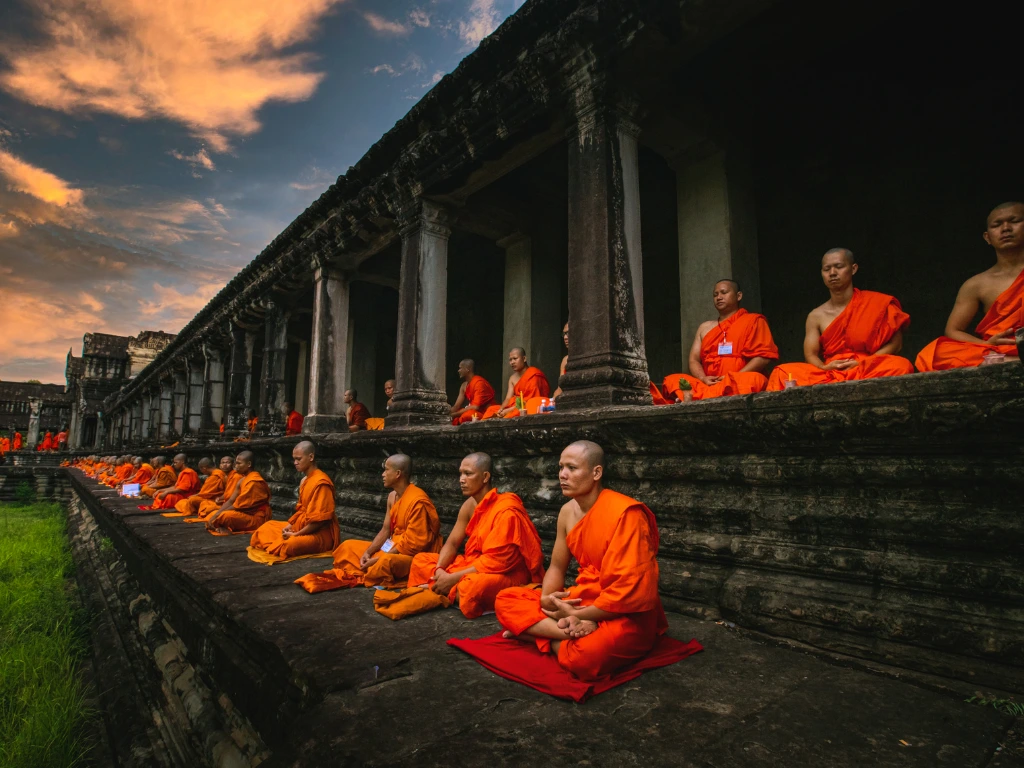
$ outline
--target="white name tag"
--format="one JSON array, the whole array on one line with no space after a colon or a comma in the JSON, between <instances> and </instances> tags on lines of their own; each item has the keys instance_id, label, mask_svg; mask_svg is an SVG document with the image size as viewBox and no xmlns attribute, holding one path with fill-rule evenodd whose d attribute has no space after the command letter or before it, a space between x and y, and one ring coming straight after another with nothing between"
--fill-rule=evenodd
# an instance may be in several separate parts
<instances>
[{"instance_id":1,"label":"white name tag","mask_svg":"<svg viewBox=\"0 0 1024 768\"><path fill-rule=\"evenodd\" d=\"M733 344L730 342L723 342L718 345L718 355L731 355L733 351Z\"/></svg>"},{"instance_id":2,"label":"white name tag","mask_svg":"<svg viewBox=\"0 0 1024 768\"><path fill-rule=\"evenodd\" d=\"M395 546L393 540L390 538L388 538L381 547L381 551L387 553L391 552Z\"/></svg>"}]
</instances>

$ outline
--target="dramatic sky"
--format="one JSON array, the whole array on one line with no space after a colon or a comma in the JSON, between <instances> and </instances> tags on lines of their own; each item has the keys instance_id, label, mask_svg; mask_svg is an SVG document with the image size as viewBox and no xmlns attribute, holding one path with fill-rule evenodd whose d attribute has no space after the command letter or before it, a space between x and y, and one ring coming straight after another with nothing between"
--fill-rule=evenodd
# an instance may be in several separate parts
<instances>
[{"instance_id":1,"label":"dramatic sky","mask_svg":"<svg viewBox=\"0 0 1024 768\"><path fill-rule=\"evenodd\" d=\"M141 329L176 332L232 277L503 20L524 0L5 0L0 13L0 380L63 382L67 349L79 355L84 332L136 335Z\"/></svg>"}]
</instances>

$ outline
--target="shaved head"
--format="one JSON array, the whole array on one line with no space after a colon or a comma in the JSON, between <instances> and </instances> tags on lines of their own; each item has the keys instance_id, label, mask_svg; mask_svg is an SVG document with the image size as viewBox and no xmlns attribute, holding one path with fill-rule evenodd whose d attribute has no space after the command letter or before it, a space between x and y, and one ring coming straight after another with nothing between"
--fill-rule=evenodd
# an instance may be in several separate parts
<instances>
[{"instance_id":1,"label":"shaved head","mask_svg":"<svg viewBox=\"0 0 1024 768\"><path fill-rule=\"evenodd\" d=\"M298 450L301 451L303 455L315 455L317 450L315 445L312 441L306 440L297 444L294 450Z\"/></svg>"},{"instance_id":2,"label":"shaved head","mask_svg":"<svg viewBox=\"0 0 1024 768\"><path fill-rule=\"evenodd\" d=\"M846 260L848 264L852 265L856 263L854 253L850 249L839 247L830 249L823 255L823 259L831 255L836 254L842 255Z\"/></svg>"},{"instance_id":3,"label":"shaved head","mask_svg":"<svg viewBox=\"0 0 1024 768\"><path fill-rule=\"evenodd\" d=\"M465 457L464 461L469 461L473 463L476 469L480 472L491 472L492 464L492 459L487 453L481 452L474 452Z\"/></svg>"},{"instance_id":4,"label":"shaved head","mask_svg":"<svg viewBox=\"0 0 1024 768\"><path fill-rule=\"evenodd\" d=\"M246 450L239 453L236 458L247 462L251 464L254 463L254 452Z\"/></svg>"},{"instance_id":5,"label":"shaved head","mask_svg":"<svg viewBox=\"0 0 1024 768\"><path fill-rule=\"evenodd\" d=\"M412 462L411 458L407 455L399 453L391 456L385 461L385 464L395 470L400 472L407 480L411 474Z\"/></svg>"},{"instance_id":6,"label":"shaved head","mask_svg":"<svg viewBox=\"0 0 1024 768\"><path fill-rule=\"evenodd\" d=\"M174 460L176 461L180 459L183 462L187 460L187 456L183 453L178 453L180 454L175 455Z\"/></svg>"},{"instance_id":7,"label":"shaved head","mask_svg":"<svg viewBox=\"0 0 1024 768\"><path fill-rule=\"evenodd\" d=\"M592 469L598 466L604 466L605 456L603 448L593 441L581 440L571 444L566 448L575 449L581 451L590 468Z\"/></svg>"},{"instance_id":8,"label":"shaved head","mask_svg":"<svg viewBox=\"0 0 1024 768\"><path fill-rule=\"evenodd\" d=\"M459 366L466 367L471 369L474 368L475 364L474 360L468 358L460 361Z\"/></svg>"},{"instance_id":9,"label":"shaved head","mask_svg":"<svg viewBox=\"0 0 1024 768\"><path fill-rule=\"evenodd\" d=\"M731 284L735 291L737 292L741 291L739 283L735 280L731 278L724 278L719 280L715 284L716 286L723 283Z\"/></svg>"},{"instance_id":10,"label":"shaved head","mask_svg":"<svg viewBox=\"0 0 1024 768\"><path fill-rule=\"evenodd\" d=\"M525 348L521 347L515 347L510 350L510 353L518 353L521 357L526 358L527 356Z\"/></svg>"},{"instance_id":11,"label":"shaved head","mask_svg":"<svg viewBox=\"0 0 1024 768\"><path fill-rule=\"evenodd\" d=\"M208 457L202 457L198 463L198 467L202 469L213 466L212 460Z\"/></svg>"},{"instance_id":12,"label":"shaved head","mask_svg":"<svg viewBox=\"0 0 1024 768\"><path fill-rule=\"evenodd\" d=\"M989 221L998 212L1019 207L1024 211L1024 203L1011 201L1002 203L994 207L989 213L986 220Z\"/></svg>"}]
</instances>

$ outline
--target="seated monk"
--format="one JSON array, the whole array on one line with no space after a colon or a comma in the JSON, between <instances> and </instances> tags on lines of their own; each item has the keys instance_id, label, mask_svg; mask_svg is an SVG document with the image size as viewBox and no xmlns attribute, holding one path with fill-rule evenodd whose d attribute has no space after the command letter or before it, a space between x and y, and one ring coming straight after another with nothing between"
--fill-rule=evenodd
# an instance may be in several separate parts
<instances>
[{"instance_id":1,"label":"seated monk","mask_svg":"<svg viewBox=\"0 0 1024 768\"><path fill-rule=\"evenodd\" d=\"M503 636L536 643L541 651L555 654L560 665L582 680L594 680L645 657L668 627L658 591L659 571L656 557L660 538L653 513L642 503L603 487L603 450L593 442L577 441L561 452L559 478L563 494L570 498L559 513L555 546L540 590L514 586L499 593L495 605L498 620L506 630ZM575 586L565 589L566 570L574 556L580 566Z\"/></svg>"},{"instance_id":2,"label":"seated monk","mask_svg":"<svg viewBox=\"0 0 1024 768\"><path fill-rule=\"evenodd\" d=\"M199 520L204 520L217 511L233 494L241 477L234 469L235 460L228 456L221 457L219 468L224 475L223 489L211 500L204 499L198 502L195 513Z\"/></svg>"},{"instance_id":3,"label":"seated monk","mask_svg":"<svg viewBox=\"0 0 1024 768\"><path fill-rule=\"evenodd\" d=\"M387 398L386 409L389 410L392 405L392 402L396 387L396 381L393 379L389 379L384 384L384 391Z\"/></svg>"},{"instance_id":4,"label":"seated monk","mask_svg":"<svg viewBox=\"0 0 1024 768\"><path fill-rule=\"evenodd\" d=\"M562 336L563 342L568 352L569 336L569 326L567 321L562 329ZM559 371L559 379L565 374L568 360L568 355L566 354L561 361ZM554 400L562 394L561 386L559 385L550 398Z\"/></svg>"},{"instance_id":5,"label":"seated monk","mask_svg":"<svg viewBox=\"0 0 1024 768\"><path fill-rule=\"evenodd\" d=\"M289 436L301 434L304 419L303 415L294 410L293 405L289 402L285 402L283 408L286 418L285 434Z\"/></svg>"},{"instance_id":6,"label":"seated monk","mask_svg":"<svg viewBox=\"0 0 1024 768\"><path fill-rule=\"evenodd\" d=\"M0 437L0 457L10 451L10 439L5 435L2 437Z\"/></svg>"},{"instance_id":7,"label":"seated monk","mask_svg":"<svg viewBox=\"0 0 1024 768\"><path fill-rule=\"evenodd\" d=\"M223 469L214 467L211 459L203 456L199 461L197 467L199 476L205 478L200 489L188 497L178 500L174 505L175 512L184 517L197 515L200 504L204 501L212 501L224 491L226 474ZM229 457L224 457L221 461L222 467L227 462L229 471L232 463Z\"/></svg>"},{"instance_id":8,"label":"seated monk","mask_svg":"<svg viewBox=\"0 0 1024 768\"><path fill-rule=\"evenodd\" d=\"M12 450L17 451L21 450L23 445L23 438L20 431L15 430L12 445Z\"/></svg>"},{"instance_id":9,"label":"seated monk","mask_svg":"<svg viewBox=\"0 0 1024 768\"><path fill-rule=\"evenodd\" d=\"M357 401L357 392L354 388L344 391L343 400L347 407L347 421L349 432L355 432L367 429L367 419L371 418L371 414L365 405Z\"/></svg>"},{"instance_id":10,"label":"seated monk","mask_svg":"<svg viewBox=\"0 0 1024 768\"><path fill-rule=\"evenodd\" d=\"M328 475L318 468L316 461L316 446L310 441L303 441L294 447L292 453L294 466L304 477L300 482L295 512L287 522L272 520L264 523L253 535L250 542L250 548L262 550L282 560L301 556L334 552L339 543L339 527L335 512L334 484Z\"/></svg>"},{"instance_id":11,"label":"seated monk","mask_svg":"<svg viewBox=\"0 0 1024 768\"><path fill-rule=\"evenodd\" d=\"M926 372L978 366L984 362L986 355L1003 354L1007 361L1020 359L1015 337L1016 332L1024 327L1024 202L1003 203L989 213L983 239L995 250L996 262L994 266L966 281L960 289L945 328L945 335L926 346L917 357L916 366L919 371ZM966 330L980 310L985 313L973 335Z\"/></svg>"},{"instance_id":12,"label":"seated monk","mask_svg":"<svg viewBox=\"0 0 1024 768\"><path fill-rule=\"evenodd\" d=\"M174 486L155 491L152 509L173 509L177 503L194 495L199 490L199 477L196 471L187 466L187 457L183 454L178 454L173 458L172 467L177 474Z\"/></svg>"},{"instance_id":13,"label":"seated monk","mask_svg":"<svg viewBox=\"0 0 1024 768\"><path fill-rule=\"evenodd\" d=\"M130 456L125 456L120 459L117 466L112 473L107 475L107 477L103 479L103 483L110 487L114 487L128 479L134 471L134 465Z\"/></svg>"},{"instance_id":14,"label":"seated monk","mask_svg":"<svg viewBox=\"0 0 1024 768\"><path fill-rule=\"evenodd\" d=\"M152 459L151 463L155 472L155 477L148 483L141 487L141 494L148 496L152 498L159 489L170 488L174 486L177 478L176 474L172 466L167 464L164 456L157 456Z\"/></svg>"},{"instance_id":15,"label":"seated monk","mask_svg":"<svg viewBox=\"0 0 1024 768\"><path fill-rule=\"evenodd\" d=\"M384 487L391 490L382 527L373 540L345 540L333 553L333 569L320 574L309 574L295 581L310 593L345 587L366 586L405 587L414 556L422 552L439 552L441 548L440 523L435 507L426 493L410 481L412 462L405 454L394 454L385 461L382 475Z\"/></svg>"},{"instance_id":16,"label":"seated monk","mask_svg":"<svg viewBox=\"0 0 1024 768\"><path fill-rule=\"evenodd\" d=\"M519 497L513 493L500 493L491 484L491 457L485 453L472 453L461 461L459 472L461 491L466 498L453 528L439 554L421 553L414 556L409 576L410 586L427 586L457 605L466 617L472 619L494 610L494 601L498 593L504 588L540 582L544 573L540 538ZM465 555L457 554L465 540Z\"/></svg>"},{"instance_id":17,"label":"seated monk","mask_svg":"<svg viewBox=\"0 0 1024 768\"><path fill-rule=\"evenodd\" d=\"M475 362L471 359L464 359L459 363L458 374L462 382L458 396L450 411L453 425L457 425L481 418L485 410L494 404L494 391L492 386L481 376L475 374Z\"/></svg>"},{"instance_id":18,"label":"seated monk","mask_svg":"<svg viewBox=\"0 0 1024 768\"><path fill-rule=\"evenodd\" d=\"M902 347L904 329L909 325L910 317L902 309L898 300L889 295L853 288L853 277L858 269L853 253L847 249L839 248L827 251L822 260L822 278L831 295L830 299L807 315L804 345L805 363L790 363L777 366L769 379L768 391L779 391L785 388L785 381L792 379L802 386L859 380L912 373L914 368L907 359L896 355Z\"/></svg>"},{"instance_id":19,"label":"seated monk","mask_svg":"<svg viewBox=\"0 0 1024 768\"><path fill-rule=\"evenodd\" d=\"M206 528L212 533L222 535L237 533L253 532L270 519L273 514L269 502L271 496L268 484L253 467L255 457L251 451L243 451L236 456L234 467L240 478L234 490L218 510L205 519Z\"/></svg>"},{"instance_id":20,"label":"seated monk","mask_svg":"<svg viewBox=\"0 0 1024 768\"><path fill-rule=\"evenodd\" d=\"M143 461L142 457L134 457L133 462L134 472L122 483L118 484L119 489L122 485L131 484L138 484L142 486L149 482L155 476L156 472L152 465Z\"/></svg>"},{"instance_id":21,"label":"seated monk","mask_svg":"<svg viewBox=\"0 0 1024 768\"><path fill-rule=\"evenodd\" d=\"M551 394L549 384L544 374L540 369L528 365L525 349L518 347L512 349L509 355L509 363L513 372L510 376L506 398L503 405L493 405L486 409L482 418L502 417L509 418L523 415L517 406L517 398L521 397L524 404L533 397L547 397Z\"/></svg>"},{"instance_id":22,"label":"seated monk","mask_svg":"<svg viewBox=\"0 0 1024 768\"><path fill-rule=\"evenodd\" d=\"M684 402L684 392L680 384L682 380L690 383L692 400L704 400L723 396L751 394L764 391L768 381L764 373L773 360L778 360L778 351L764 316L739 308L743 295L736 280L724 279L716 283L713 290L713 301L718 313L718 319L702 323L696 332L689 356L690 374L671 374L664 379L662 394L668 402Z\"/></svg>"},{"instance_id":23,"label":"seated monk","mask_svg":"<svg viewBox=\"0 0 1024 768\"><path fill-rule=\"evenodd\" d=\"M47 431L43 439L37 447L37 451L48 451L52 450L53 444L53 437L51 432Z\"/></svg>"}]
</instances>

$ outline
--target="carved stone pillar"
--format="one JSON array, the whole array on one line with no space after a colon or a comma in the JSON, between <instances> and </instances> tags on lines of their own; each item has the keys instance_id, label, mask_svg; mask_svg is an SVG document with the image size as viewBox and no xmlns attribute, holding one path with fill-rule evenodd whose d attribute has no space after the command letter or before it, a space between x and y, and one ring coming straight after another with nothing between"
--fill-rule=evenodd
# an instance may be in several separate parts
<instances>
[{"instance_id":1,"label":"carved stone pillar","mask_svg":"<svg viewBox=\"0 0 1024 768\"><path fill-rule=\"evenodd\" d=\"M39 442L40 432L40 420L43 403L42 399L34 398L29 398L29 405L30 411L29 422L26 438L26 447L33 450Z\"/></svg>"},{"instance_id":2,"label":"carved stone pillar","mask_svg":"<svg viewBox=\"0 0 1024 768\"><path fill-rule=\"evenodd\" d=\"M231 323L230 328L231 343L230 350L228 388L226 410L226 429L242 432L246 427L246 410L250 397L252 382L252 359L256 335L250 330L235 323Z\"/></svg>"},{"instance_id":3,"label":"carved stone pillar","mask_svg":"<svg viewBox=\"0 0 1024 768\"><path fill-rule=\"evenodd\" d=\"M156 436L160 439L168 438L173 433L173 422L172 424L174 391L173 376L168 376L167 378L160 381L159 398L159 428Z\"/></svg>"},{"instance_id":4,"label":"carved stone pillar","mask_svg":"<svg viewBox=\"0 0 1024 768\"><path fill-rule=\"evenodd\" d=\"M152 412L150 392L144 392L141 397L141 415L139 439L144 441L150 439Z\"/></svg>"},{"instance_id":5,"label":"carved stone pillar","mask_svg":"<svg viewBox=\"0 0 1024 768\"><path fill-rule=\"evenodd\" d=\"M387 420L387 426L431 423L442 424L449 420L449 408L445 387L446 365L446 329L447 249L451 231L447 223L448 217L442 208L430 202L421 200L402 217L402 254L399 296L396 366L396 390Z\"/></svg>"},{"instance_id":6,"label":"carved stone pillar","mask_svg":"<svg viewBox=\"0 0 1024 768\"><path fill-rule=\"evenodd\" d=\"M568 139L569 213L569 322L572 341L565 375L560 380L563 393L558 402L559 409L628 404L651 404L644 341L637 133L629 107L608 94L600 76L591 76L577 86L575 93L576 125Z\"/></svg>"},{"instance_id":7,"label":"carved stone pillar","mask_svg":"<svg viewBox=\"0 0 1024 768\"><path fill-rule=\"evenodd\" d=\"M350 287L347 278L327 259L316 257L314 267L314 292L312 346L310 369L309 410L303 425L303 431L309 433L347 430L346 407L343 397L348 384L349 304Z\"/></svg>"},{"instance_id":8,"label":"carved stone pillar","mask_svg":"<svg viewBox=\"0 0 1024 768\"><path fill-rule=\"evenodd\" d=\"M185 367L183 366L174 370L172 378L172 402L171 429L175 435L180 436L186 432L186 403L188 392L188 382Z\"/></svg>"},{"instance_id":9,"label":"carved stone pillar","mask_svg":"<svg viewBox=\"0 0 1024 768\"><path fill-rule=\"evenodd\" d=\"M95 440L93 447L98 448L106 446L107 434L107 420L102 412L97 412L97 428Z\"/></svg>"},{"instance_id":10,"label":"carved stone pillar","mask_svg":"<svg viewBox=\"0 0 1024 768\"><path fill-rule=\"evenodd\" d=\"M194 355L186 359L187 394L186 399L184 432L196 436L202 428L202 417L204 386L205 358Z\"/></svg>"},{"instance_id":11,"label":"carved stone pillar","mask_svg":"<svg viewBox=\"0 0 1024 768\"><path fill-rule=\"evenodd\" d=\"M219 427L224 414L224 381L225 377L224 354L219 347L211 343L203 343L203 352L205 360L204 389L201 422L201 429L212 434L219 434Z\"/></svg>"},{"instance_id":12,"label":"carved stone pillar","mask_svg":"<svg viewBox=\"0 0 1024 768\"><path fill-rule=\"evenodd\" d=\"M283 434L284 424L283 408L286 397L286 366L288 341L287 334L289 312L275 301L269 299L266 303L263 367L261 382L261 408L258 425L258 433L266 435Z\"/></svg>"}]
</instances>

